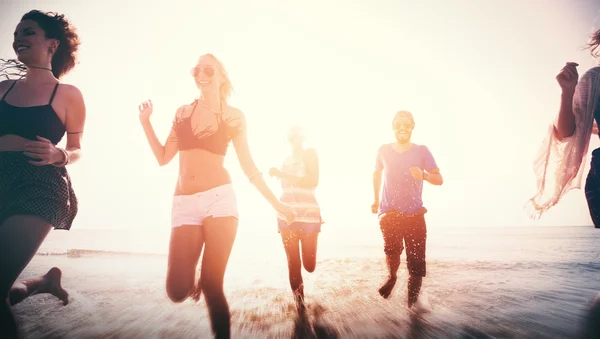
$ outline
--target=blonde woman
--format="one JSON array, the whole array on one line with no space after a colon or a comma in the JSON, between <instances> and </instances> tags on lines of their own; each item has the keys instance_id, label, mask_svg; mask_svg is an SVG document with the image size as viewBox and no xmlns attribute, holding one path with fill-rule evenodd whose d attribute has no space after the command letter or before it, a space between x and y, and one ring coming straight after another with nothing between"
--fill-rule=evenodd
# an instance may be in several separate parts
<instances>
[{"instance_id":1,"label":"blonde woman","mask_svg":"<svg viewBox=\"0 0 600 339\"><path fill-rule=\"evenodd\" d=\"M139 106L139 118L150 146L160 166L167 165L179 151L179 173L172 204L172 227L168 261L166 288L169 298L174 302L182 302L191 296L198 300L200 293L204 293L214 335L218 338L230 338L230 313L223 289L223 279L238 227L238 212L236 196L232 186L230 176L223 165L228 146L232 142L244 173L278 212L288 218L293 219L293 210L278 200L267 186L253 160L248 146L245 117L239 109L229 106L227 100L233 88L224 67L215 56L208 54L199 58L197 64L191 71L201 96L191 104L180 107L176 112L170 133L164 145L159 141L150 122L153 109L151 100L143 103ZM195 283L195 271L199 258L202 257L200 279Z\"/></svg>"}]
</instances>

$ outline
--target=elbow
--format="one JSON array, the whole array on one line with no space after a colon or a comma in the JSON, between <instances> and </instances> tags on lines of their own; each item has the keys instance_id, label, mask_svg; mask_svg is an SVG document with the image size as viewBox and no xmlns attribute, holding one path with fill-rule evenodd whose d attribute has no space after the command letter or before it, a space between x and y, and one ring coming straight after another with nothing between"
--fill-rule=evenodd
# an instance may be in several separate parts
<instances>
[{"instance_id":1,"label":"elbow","mask_svg":"<svg viewBox=\"0 0 600 339\"><path fill-rule=\"evenodd\" d=\"M158 165L161 167L162 167L168 164L169 162L168 160L163 157L164 158L157 158Z\"/></svg>"},{"instance_id":2,"label":"elbow","mask_svg":"<svg viewBox=\"0 0 600 339\"><path fill-rule=\"evenodd\" d=\"M554 137L559 141L563 141L566 139L572 137L575 132L575 126L568 128L564 126L559 127L555 125L554 128Z\"/></svg>"}]
</instances>

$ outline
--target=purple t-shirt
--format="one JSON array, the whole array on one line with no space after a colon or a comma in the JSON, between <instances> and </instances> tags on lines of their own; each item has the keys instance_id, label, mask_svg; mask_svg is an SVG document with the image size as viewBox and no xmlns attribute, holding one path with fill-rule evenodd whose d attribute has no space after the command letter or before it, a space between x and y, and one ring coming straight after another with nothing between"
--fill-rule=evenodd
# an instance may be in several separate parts
<instances>
[{"instance_id":1,"label":"purple t-shirt","mask_svg":"<svg viewBox=\"0 0 600 339\"><path fill-rule=\"evenodd\" d=\"M379 211L380 214L395 210L402 213L411 214L415 213L423 208L422 197L423 181L415 179L411 174L409 169L412 167L417 167L428 172L437 168L437 164L427 146L415 144L406 151L402 153L397 152L393 147L393 144L387 144L380 147L377 154L376 165L376 170L383 170L383 188Z\"/></svg>"}]
</instances>

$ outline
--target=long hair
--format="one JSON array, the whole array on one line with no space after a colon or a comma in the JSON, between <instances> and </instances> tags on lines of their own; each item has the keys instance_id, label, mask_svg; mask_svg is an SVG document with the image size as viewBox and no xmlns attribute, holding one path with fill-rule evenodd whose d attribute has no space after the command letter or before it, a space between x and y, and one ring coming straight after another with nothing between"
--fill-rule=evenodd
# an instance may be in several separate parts
<instances>
[{"instance_id":1,"label":"long hair","mask_svg":"<svg viewBox=\"0 0 600 339\"><path fill-rule=\"evenodd\" d=\"M36 22L44 32L46 38L51 39L55 39L60 42L52 57L51 63L53 75L58 79L69 72L76 65L76 56L80 43L76 30L63 15L52 12L44 12L37 10L33 10L23 15L20 21L31 20ZM17 78L21 78L26 75L27 69L26 65L15 59L0 59L0 78L10 79Z\"/></svg>"},{"instance_id":2,"label":"long hair","mask_svg":"<svg viewBox=\"0 0 600 339\"><path fill-rule=\"evenodd\" d=\"M588 42L585 47L585 48L590 50L590 54L594 57L596 58L600 58L600 29L590 35L590 38Z\"/></svg>"},{"instance_id":3,"label":"long hair","mask_svg":"<svg viewBox=\"0 0 600 339\"><path fill-rule=\"evenodd\" d=\"M208 53L200 57L210 57L217 63L219 70L224 77L224 81L221 85L219 91L219 95L222 107L227 107L228 100L231 95L233 91L233 87L230 80L228 75L223 65L220 60L216 58L213 54Z\"/></svg>"},{"instance_id":4,"label":"long hair","mask_svg":"<svg viewBox=\"0 0 600 339\"><path fill-rule=\"evenodd\" d=\"M13 59L0 59L0 80L16 80L21 78L25 76L27 71L27 67L22 63L17 60Z\"/></svg>"}]
</instances>

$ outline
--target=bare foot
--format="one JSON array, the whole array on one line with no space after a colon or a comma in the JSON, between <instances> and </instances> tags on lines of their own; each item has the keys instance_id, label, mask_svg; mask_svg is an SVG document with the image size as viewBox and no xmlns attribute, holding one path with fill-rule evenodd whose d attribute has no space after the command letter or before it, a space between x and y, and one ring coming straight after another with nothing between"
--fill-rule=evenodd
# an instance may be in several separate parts
<instances>
[{"instance_id":1,"label":"bare foot","mask_svg":"<svg viewBox=\"0 0 600 339\"><path fill-rule=\"evenodd\" d=\"M416 302L416 303L411 306L410 305L409 311L411 315L420 316L427 313L431 312L430 306L423 296L419 296L419 297Z\"/></svg>"},{"instance_id":2,"label":"bare foot","mask_svg":"<svg viewBox=\"0 0 600 339\"><path fill-rule=\"evenodd\" d=\"M43 280L43 284L41 288L41 293L49 293L53 295L62 301L64 306L69 303L69 294L62 288L61 283L62 274L61 270L57 267L53 267L44 275Z\"/></svg>"},{"instance_id":3,"label":"bare foot","mask_svg":"<svg viewBox=\"0 0 600 339\"><path fill-rule=\"evenodd\" d=\"M396 283L397 277L392 277L390 276L387 281L379 290L379 294L385 299L389 298L394 287Z\"/></svg>"}]
</instances>

